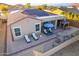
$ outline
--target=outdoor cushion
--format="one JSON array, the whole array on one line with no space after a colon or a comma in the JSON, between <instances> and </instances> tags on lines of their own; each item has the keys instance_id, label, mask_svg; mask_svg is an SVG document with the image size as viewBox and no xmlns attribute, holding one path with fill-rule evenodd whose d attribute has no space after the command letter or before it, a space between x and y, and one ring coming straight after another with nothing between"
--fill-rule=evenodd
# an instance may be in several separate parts
<instances>
[{"instance_id":1,"label":"outdoor cushion","mask_svg":"<svg viewBox=\"0 0 79 59\"><path fill-rule=\"evenodd\" d=\"M28 35L24 35L24 37L27 43L31 42L30 37L29 39Z\"/></svg>"},{"instance_id":2,"label":"outdoor cushion","mask_svg":"<svg viewBox=\"0 0 79 59\"><path fill-rule=\"evenodd\" d=\"M35 34L33 31L32 36L35 40L38 40L38 38L36 34L36 32Z\"/></svg>"}]
</instances>

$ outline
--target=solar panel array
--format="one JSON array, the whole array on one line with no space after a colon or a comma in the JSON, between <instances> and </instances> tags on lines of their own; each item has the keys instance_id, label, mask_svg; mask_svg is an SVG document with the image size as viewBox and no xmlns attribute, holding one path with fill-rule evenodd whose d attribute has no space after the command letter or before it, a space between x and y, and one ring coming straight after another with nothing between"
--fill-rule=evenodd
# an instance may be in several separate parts
<instances>
[{"instance_id":1,"label":"solar panel array","mask_svg":"<svg viewBox=\"0 0 79 59\"><path fill-rule=\"evenodd\" d=\"M43 16L48 16L52 14L47 13L47 12L35 9L27 9L23 11L23 13L31 15L35 15L40 17Z\"/></svg>"}]
</instances>

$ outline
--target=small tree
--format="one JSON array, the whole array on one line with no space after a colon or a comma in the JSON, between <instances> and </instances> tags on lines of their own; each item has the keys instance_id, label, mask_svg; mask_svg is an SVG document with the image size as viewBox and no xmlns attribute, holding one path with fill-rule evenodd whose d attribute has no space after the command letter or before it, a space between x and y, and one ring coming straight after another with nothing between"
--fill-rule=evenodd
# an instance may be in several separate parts
<instances>
[{"instance_id":1,"label":"small tree","mask_svg":"<svg viewBox=\"0 0 79 59\"><path fill-rule=\"evenodd\" d=\"M75 16L72 12L72 19L74 19L74 15Z\"/></svg>"},{"instance_id":2,"label":"small tree","mask_svg":"<svg viewBox=\"0 0 79 59\"><path fill-rule=\"evenodd\" d=\"M45 10L47 8L47 4L44 4L43 7Z\"/></svg>"},{"instance_id":3,"label":"small tree","mask_svg":"<svg viewBox=\"0 0 79 59\"><path fill-rule=\"evenodd\" d=\"M64 15L66 13L64 12L60 13Z\"/></svg>"},{"instance_id":4,"label":"small tree","mask_svg":"<svg viewBox=\"0 0 79 59\"><path fill-rule=\"evenodd\" d=\"M8 11L9 6L7 5L1 4L0 6L0 10L3 11Z\"/></svg>"},{"instance_id":5,"label":"small tree","mask_svg":"<svg viewBox=\"0 0 79 59\"><path fill-rule=\"evenodd\" d=\"M41 10L43 9L39 7L38 9Z\"/></svg>"},{"instance_id":6,"label":"small tree","mask_svg":"<svg viewBox=\"0 0 79 59\"><path fill-rule=\"evenodd\" d=\"M5 8L5 7L1 10L4 11L8 11L8 8Z\"/></svg>"},{"instance_id":7,"label":"small tree","mask_svg":"<svg viewBox=\"0 0 79 59\"><path fill-rule=\"evenodd\" d=\"M0 10L1 10L3 15L6 16L8 15L8 11L9 7L8 5L1 4L3 5L0 5Z\"/></svg>"},{"instance_id":8,"label":"small tree","mask_svg":"<svg viewBox=\"0 0 79 59\"><path fill-rule=\"evenodd\" d=\"M31 8L31 7L30 3L28 3L24 5L24 8Z\"/></svg>"},{"instance_id":9,"label":"small tree","mask_svg":"<svg viewBox=\"0 0 79 59\"><path fill-rule=\"evenodd\" d=\"M77 13L76 16L75 16L77 20L79 19L79 15Z\"/></svg>"},{"instance_id":10,"label":"small tree","mask_svg":"<svg viewBox=\"0 0 79 59\"><path fill-rule=\"evenodd\" d=\"M69 12L69 16L72 20L73 13L71 12Z\"/></svg>"}]
</instances>

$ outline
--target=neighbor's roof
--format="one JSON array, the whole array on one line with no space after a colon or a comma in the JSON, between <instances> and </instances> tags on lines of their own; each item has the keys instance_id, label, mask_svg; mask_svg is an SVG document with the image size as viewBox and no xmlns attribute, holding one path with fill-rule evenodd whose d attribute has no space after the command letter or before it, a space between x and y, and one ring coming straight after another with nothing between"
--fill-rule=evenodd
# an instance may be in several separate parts
<instances>
[{"instance_id":1,"label":"neighbor's roof","mask_svg":"<svg viewBox=\"0 0 79 59\"><path fill-rule=\"evenodd\" d=\"M41 10L33 9L27 9L22 12L22 13L30 15L40 16L38 17L47 16L54 15L56 14L52 14Z\"/></svg>"},{"instance_id":2,"label":"neighbor's roof","mask_svg":"<svg viewBox=\"0 0 79 59\"><path fill-rule=\"evenodd\" d=\"M79 14L79 10L75 8L66 8L62 7L64 8L61 7L60 9L66 12L71 12L75 14Z\"/></svg>"}]
</instances>

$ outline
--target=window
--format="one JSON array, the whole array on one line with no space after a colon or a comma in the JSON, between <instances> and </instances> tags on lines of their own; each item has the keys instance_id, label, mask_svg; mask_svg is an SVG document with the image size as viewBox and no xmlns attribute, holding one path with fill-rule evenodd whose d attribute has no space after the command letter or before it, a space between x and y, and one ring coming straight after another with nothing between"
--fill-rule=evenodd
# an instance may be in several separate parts
<instances>
[{"instance_id":1,"label":"window","mask_svg":"<svg viewBox=\"0 0 79 59\"><path fill-rule=\"evenodd\" d=\"M35 27L36 27L36 31L39 31L40 29L40 24L36 24Z\"/></svg>"},{"instance_id":2,"label":"window","mask_svg":"<svg viewBox=\"0 0 79 59\"><path fill-rule=\"evenodd\" d=\"M15 35L16 36L20 36L21 35L20 28L16 28L14 29Z\"/></svg>"}]
</instances>

